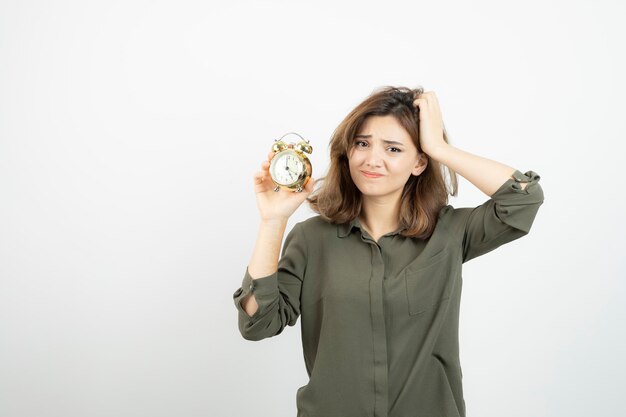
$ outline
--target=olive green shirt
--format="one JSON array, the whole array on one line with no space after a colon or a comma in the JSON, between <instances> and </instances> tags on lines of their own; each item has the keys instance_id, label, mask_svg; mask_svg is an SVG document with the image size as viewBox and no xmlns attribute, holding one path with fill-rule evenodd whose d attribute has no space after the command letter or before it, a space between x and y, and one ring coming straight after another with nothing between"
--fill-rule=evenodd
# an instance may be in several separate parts
<instances>
[{"instance_id":1,"label":"olive green shirt","mask_svg":"<svg viewBox=\"0 0 626 417\"><path fill-rule=\"evenodd\" d=\"M462 264L527 234L544 199L538 176L533 170L523 174L517 170L487 201L476 207L453 208L450 204L441 209L433 234L426 240L403 237L399 230L383 235L377 243L361 226L357 218L349 224L332 224L316 216L296 224L286 236L277 272L253 281L246 267L242 285L232 294L238 313L239 330L244 339L255 341L281 334L286 325L294 326L300 316L303 353L309 382L296 391L297 417L464 417L466 412L463 394L458 335L459 311L462 283ZM239 302L250 293L254 294L259 307L253 316L249 317ZM520 182L528 182L524 190Z\"/></svg>"}]
</instances>

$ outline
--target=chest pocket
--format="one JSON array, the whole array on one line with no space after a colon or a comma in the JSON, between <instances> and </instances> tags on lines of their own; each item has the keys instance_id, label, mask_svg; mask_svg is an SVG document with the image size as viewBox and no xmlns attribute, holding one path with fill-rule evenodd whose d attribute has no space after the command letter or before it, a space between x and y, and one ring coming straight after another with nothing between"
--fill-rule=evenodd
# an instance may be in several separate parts
<instances>
[{"instance_id":1,"label":"chest pocket","mask_svg":"<svg viewBox=\"0 0 626 417\"><path fill-rule=\"evenodd\" d=\"M450 297L447 284L450 264L446 261L449 248L445 248L427 260L427 263L412 268L408 267L405 271L405 280L409 315L419 315L437 305L442 301Z\"/></svg>"}]
</instances>

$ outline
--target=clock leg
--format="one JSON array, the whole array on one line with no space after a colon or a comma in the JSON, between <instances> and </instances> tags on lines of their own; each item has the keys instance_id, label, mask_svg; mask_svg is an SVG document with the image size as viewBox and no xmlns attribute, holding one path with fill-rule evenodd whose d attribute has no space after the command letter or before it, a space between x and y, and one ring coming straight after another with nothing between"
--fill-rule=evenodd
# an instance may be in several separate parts
<instances>
[{"instance_id":1,"label":"clock leg","mask_svg":"<svg viewBox=\"0 0 626 417\"><path fill-rule=\"evenodd\" d=\"M299 184L296 190L296 192L300 193L301 192L304 190L302 188Z\"/></svg>"},{"instance_id":2,"label":"clock leg","mask_svg":"<svg viewBox=\"0 0 626 417\"><path fill-rule=\"evenodd\" d=\"M278 192L280 189L279 185L278 187L277 185L273 190L273 191Z\"/></svg>"}]
</instances>

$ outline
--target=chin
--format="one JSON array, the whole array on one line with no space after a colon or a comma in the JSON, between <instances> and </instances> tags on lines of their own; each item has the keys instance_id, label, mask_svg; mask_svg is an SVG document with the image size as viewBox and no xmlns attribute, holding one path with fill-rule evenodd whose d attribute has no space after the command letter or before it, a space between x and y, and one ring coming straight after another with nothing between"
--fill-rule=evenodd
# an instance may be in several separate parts
<instances>
[{"instance_id":1,"label":"chin","mask_svg":"<svg viewBox=\"0 0 626 417\"><path fill-rule=\"evenodd\" d=\"M370 186L358 186L357 184L357 187L360 191L362 195L371 196L382 196L390 194L390 190L384 189L380 187Z\"/></svg>"}]
</instances>

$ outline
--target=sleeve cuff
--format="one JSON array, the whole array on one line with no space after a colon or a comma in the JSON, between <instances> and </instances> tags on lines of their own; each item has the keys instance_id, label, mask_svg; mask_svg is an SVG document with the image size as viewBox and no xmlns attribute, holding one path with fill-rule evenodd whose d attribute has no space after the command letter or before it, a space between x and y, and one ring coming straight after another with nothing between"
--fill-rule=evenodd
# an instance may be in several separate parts
<instances>
[{"instance_id":1,"label":"sleeve cuff","mask_svg":"<svg viewBox=\"0 0 626 417\"><path fill-rule=\"evenodd\" d=\"M233 299L236 307L243 317L252 320L262 315L265 309L271 302L275 298L278 291L277 272L274 273L261 278L253 279L249 273L248 267L246 267L244 278L243 278L241 287L236 290L233 294ZM251 293L253 293L259 307L253 316L249 316L241 305L241 300Z\"/></svg>"},{"instance_id":2,"label":"sleeve cuff","mask_svg":"<svg viewBox=\"0 0 626 417\"><path fill-rule=\"evenodd\" d=\"M531 170L527 171L524 173L516 169L511 175L512 177L502 184L501 186L491 197L496 199L501 195L512 193L523 194L530 194L538 183L541 178L539 174ZM527 183L526 188L522 188L521 183Z\"/></svg>"}]
</instances>

